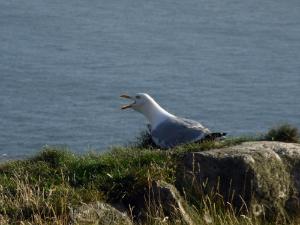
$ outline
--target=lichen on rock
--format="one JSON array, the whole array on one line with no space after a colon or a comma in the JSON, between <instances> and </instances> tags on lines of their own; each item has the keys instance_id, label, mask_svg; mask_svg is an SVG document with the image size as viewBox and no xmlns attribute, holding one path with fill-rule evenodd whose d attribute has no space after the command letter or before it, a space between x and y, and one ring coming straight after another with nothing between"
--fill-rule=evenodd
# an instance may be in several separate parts
<instances>
[{"instance_id":1,"label":"lichen on rock","mask_svg":"<svg viewBox=\"0 0 300 225\"><path fill-rule=\"evenodd\" d=\"M268 217L277 214L281 214L290 213L290 207L297 211L295 203L295 199L299 199L300 181L300 145L276 142L245 142L240 145L219 149L200 152L186 153L179 160L177 170L177 180L176 185L180 190L184 190L188 195L191 200L216 192L223 196L223 201L231 203L237 212L242 212L246 211L256 216L263 216Z\"/></svg>"},{"instance_id":2,"label":"lichen on rock","mask_svg":"<svg viewBox=\"0 0 300 225\"><path fill-rule=\"evenodd\" d=\"M72 209L70 215L72 219L72 224L77 225L121 225L119 224L126 225L133 225L132 221L129 218L125 213L121 212L108 204L101 202L96 202L94 203L88 204L84 204L76 209Z\"/></svg>"}]
</instances>

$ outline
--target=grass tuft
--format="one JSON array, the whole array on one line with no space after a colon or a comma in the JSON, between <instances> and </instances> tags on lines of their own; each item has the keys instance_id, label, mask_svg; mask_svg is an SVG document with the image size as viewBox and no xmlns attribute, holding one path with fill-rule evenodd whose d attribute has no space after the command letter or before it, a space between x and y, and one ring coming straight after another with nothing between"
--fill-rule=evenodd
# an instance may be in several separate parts
<instances>
[{"instance_id":1,"label":"grass tuft","mask_svg":"<svg viewBox=\"0 0 300 225\"><path fill-rule=\"evenodd\" d=\"M149 132L147 131L142 131L138 137L137 137L135 141L132 145L133 147L140 148L147 148L154 149L159 147L153 142L153 141Z\"/></svg>"},{"instance_id":2,"label":"grass tuft","mask_svg":"<svg viewBox=\"0 0 300 225\"><path fill-rule=\"evenodd\" d=\"M270 129L267 134L266 133L265 139L271 141L277 141L295 143L299 143L300 139L300 136L298 128L293 126L289 124L284 124Z\"/></svg>"}]
</instances>

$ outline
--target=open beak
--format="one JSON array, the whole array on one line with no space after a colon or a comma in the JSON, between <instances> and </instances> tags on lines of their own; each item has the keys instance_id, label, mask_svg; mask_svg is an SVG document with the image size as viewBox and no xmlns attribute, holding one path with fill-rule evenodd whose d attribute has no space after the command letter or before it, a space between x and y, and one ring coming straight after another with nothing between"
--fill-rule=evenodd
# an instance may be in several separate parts
<instances>
[{"instance_id":1,"label":"open beak","mask_svg":"<svg viewBox=\"0 0 300 225\"><path fill-rule=\"evenodd\" d=\"M126 105L125 105L120 108L124 110L125 109L131 108L134 103ZM124 94L119 97L130 99L131 99L133 98L127 95Z\"/></svg>"}]
</instances>

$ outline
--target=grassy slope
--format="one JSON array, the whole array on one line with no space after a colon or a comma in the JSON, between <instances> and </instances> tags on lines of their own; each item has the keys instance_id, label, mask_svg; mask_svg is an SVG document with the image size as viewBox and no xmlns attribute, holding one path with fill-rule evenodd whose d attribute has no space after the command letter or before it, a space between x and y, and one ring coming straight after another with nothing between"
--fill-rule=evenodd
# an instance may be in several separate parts
<instances>
[{"instance_id":1,"label":"grassy slope","mask_svg":"<svg viewBox=\"0 0 300 225\"><path fill-rule=\"evenodd\" d=\"M182 153L201 149L206 150L213 148L219 148L236 144L249 140L257 140L257 138L238 138L230 139L220 142L211 142L181 146L171 150L161 150L152 148L147 136L143 136L135 146L124 148L115 148L103 154L91 153L81 156L73 154L70 150L51 147L46 147L32 159L10 162L0 165L0 224L68 224L70 207L99 200L113 203L130 197L138 192L152 180L164 180L170 183L175 183L175 159ZM207 224L211 220L215 221L214 224L262 224L262 223L246 216L237 217L229 210L221 207L217 208L207 199L202 202L203 208L195 210L193 217L198 224ZM167 224L162 220L157 220L152 224Z\"/></svg>"}]
</instances>

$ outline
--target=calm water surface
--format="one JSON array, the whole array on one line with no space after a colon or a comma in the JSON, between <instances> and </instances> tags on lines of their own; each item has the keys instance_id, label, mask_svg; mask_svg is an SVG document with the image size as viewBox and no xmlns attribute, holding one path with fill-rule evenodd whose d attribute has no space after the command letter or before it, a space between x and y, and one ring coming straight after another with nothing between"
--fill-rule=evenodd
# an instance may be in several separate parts
<instances>
[{"instance_id":1,"label":"calm water surface","mask_svg":"<svg viewBox=\"0 0 300 225\"><path fill-rule=\"evenodd\" d=\"M149 92L168 110L178 115L201 121L205 125L215 131L224 131L232 135L256 134L282 122L288 122L300 126L300 0L283 1L275 0L260 1L176 0L135 1L131 0L115 1L41 0L0 0L0 159L18 158L32 155L45 145L66 145L78 153L94 149L102 151L113 145L120 145L134 139L145 126L146 122L142 116L130 111L120 111L119 106L125 102L117 96L123 93Z\"/></svg>"}]
</instances>

